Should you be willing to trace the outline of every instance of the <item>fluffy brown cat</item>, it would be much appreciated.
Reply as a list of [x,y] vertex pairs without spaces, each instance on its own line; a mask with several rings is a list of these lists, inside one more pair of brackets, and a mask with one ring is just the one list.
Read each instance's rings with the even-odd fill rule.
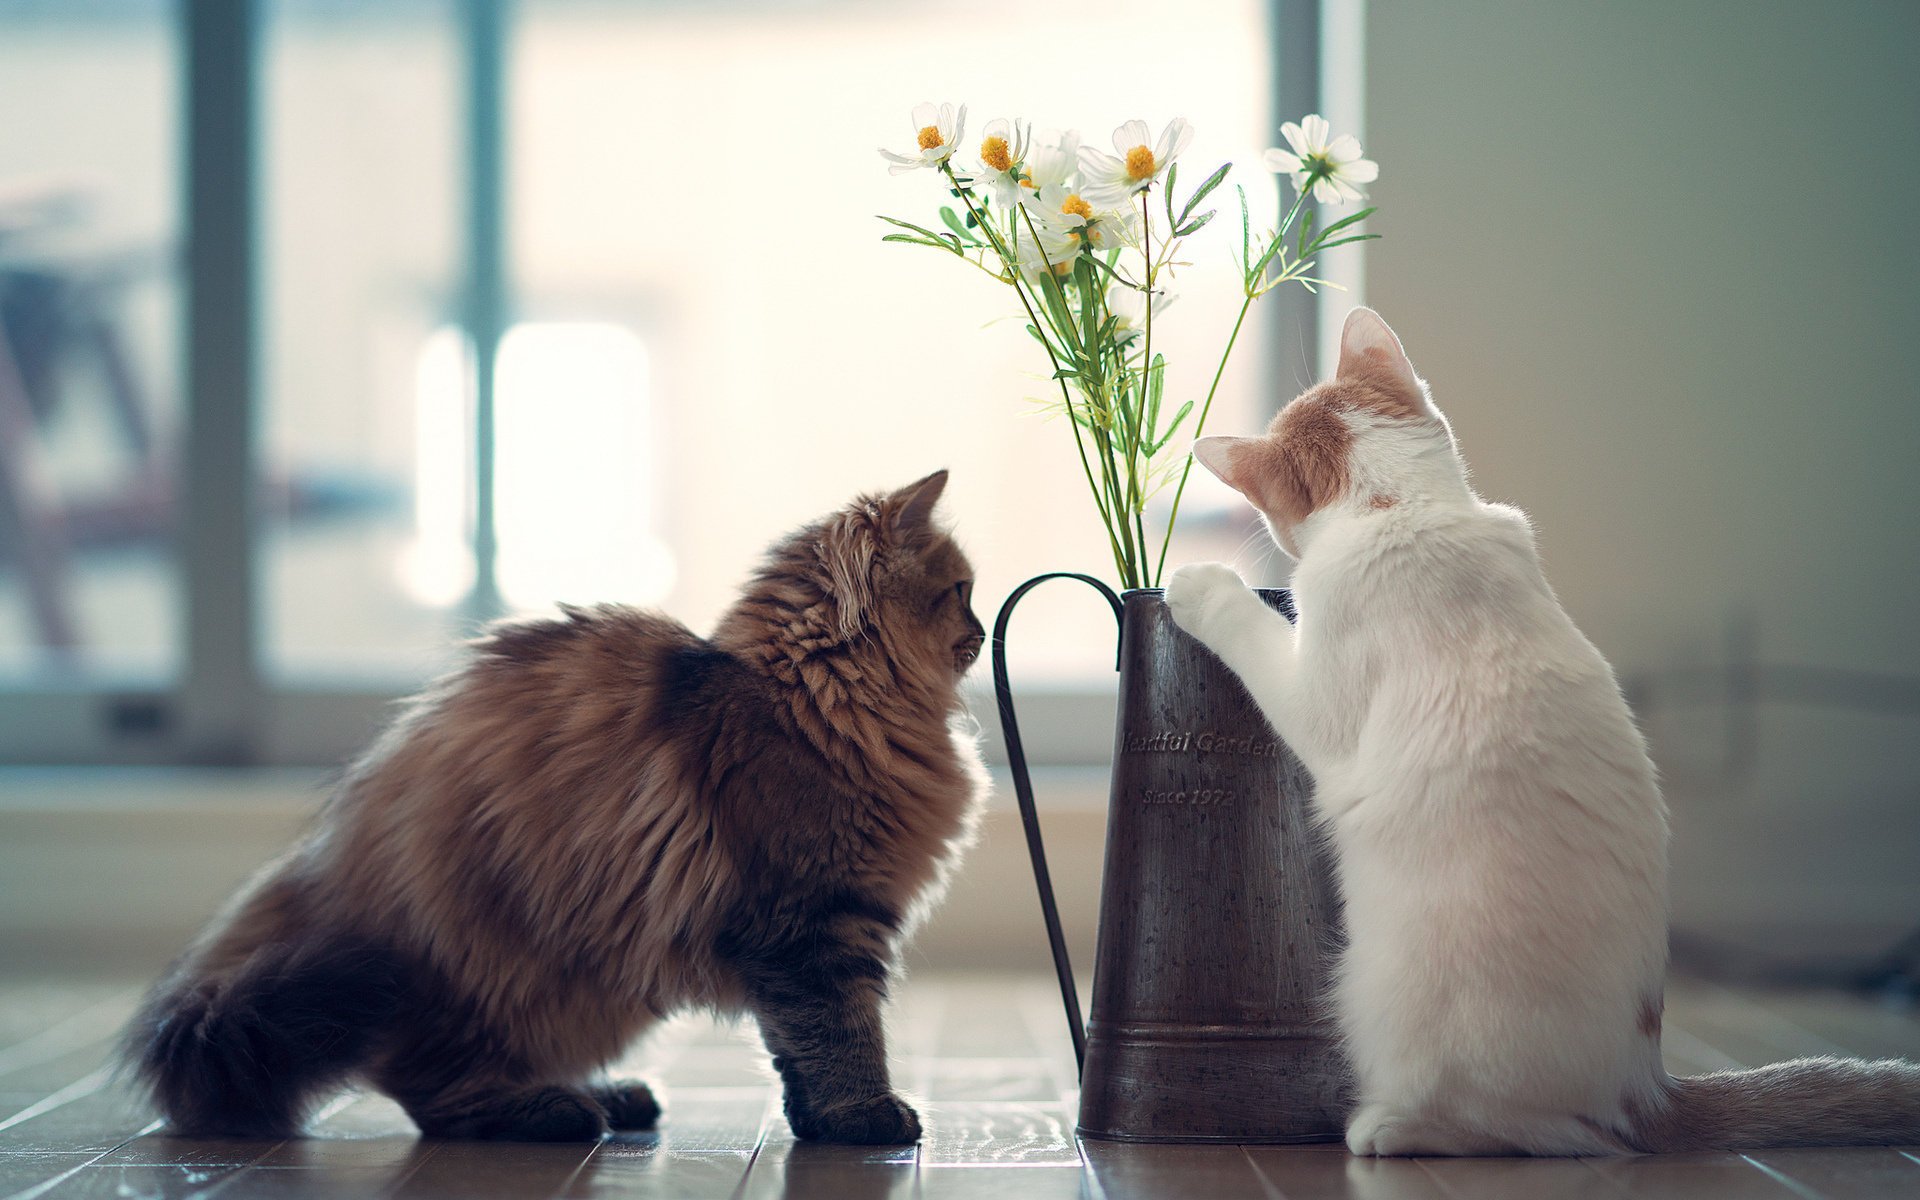
[[917,1115],[889,1087],[880,1011],[903,932],[932,900],[968,830],[985,778],[973,743],[952,730],[961,678],[978,655],[984,630],[970,610],[971,567],[932,512],[948,478],[944,470],[893,494],[867,497],[779,542],[707,640],[662,614],[609,605],[494,628],[477,642],[470,664],[425,691],[346,777],[306,839],[244,888],[150,994],[129,1033],[129,1057],[179,1132],[275,1136],[292,1132],[324,1092],[357,1078],[392,1096],[428,1136],[563,1141],[652,1126],[661,1111],[644,1083],[595,1081],[597,1072],[662,1016],[690,1007],[754,1014],[784,1084],[787,1119],[798,1137],[864,1143],[910,1143],[921,1134]]

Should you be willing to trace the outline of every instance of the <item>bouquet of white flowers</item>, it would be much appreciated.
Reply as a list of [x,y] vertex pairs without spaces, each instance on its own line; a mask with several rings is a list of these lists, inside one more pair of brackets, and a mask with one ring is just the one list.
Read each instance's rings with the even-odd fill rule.
[[[966,106],[922,104],[912,111],[917,148],[906,155],[882,150],[896,174],[924,168],[941,174],[961,209],[941,208],[942,231],[882,216],[897,229],[882,240],[932,247],[970,263],[1013,290],[1049,360],[1095,504],[1106,529],[1123,588],[1158,586],[1191,463],[1190,455],[1163,455],[1197,407],[1192,398],[1165,412],[1165,357],[1153,350],[1154,320],[1172,301],[1164,286],[1184,239],[1212,221],[1217,210],[1199,208],[1227,177],[1232,163],[1220,166],[1182,198],[1178,194],[1179,157],[1193,137],[1189,122],[1175,118],[1155,140],[1144,121],[1128,121],[1113,132],[1114,155],[1081,145],[1077,131],[1035,139],[1027,121],[999,119],[986,125],[976,166],[953,161],[965,132]],[[1255,237],[1244,190],[1239,187],[1244,300],[1187,439],[1198,438],[1252,301],[1287,282],[1314,290],[1327,282],[1311,274],[1321,253],[1372,236],[1355,228],[1374,208],[1322,223],[1308,201],[1324,206],[1363,198],[1359,185],[1376,179],[1378,169],[1351,135],[1331,140],[1327,121],[1314,114],[1281,128],[1290,147],[1266,150],[1265,166],[1290,176],[1297,197],[1275,227]],[[1146,502],[1177,474],[1178,482],[1156,555],[1149,549]]]

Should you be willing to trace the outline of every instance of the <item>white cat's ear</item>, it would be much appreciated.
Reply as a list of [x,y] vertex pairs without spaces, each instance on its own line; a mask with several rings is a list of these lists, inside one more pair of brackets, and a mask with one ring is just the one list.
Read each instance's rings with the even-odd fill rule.
[[1343,380],[1365,375],[1381,377],[1421,398],[1421,407],[1426,407],[1423,388],[1397,335],[1377,313],[1367,307],[1357,307],[1350,312],[1343,328],[1337,377]]
[[932,513],[948,482],[949,472],[944,468],[896,492],[892,498],[896,523],[900,529],[931,526]]
[[1244,437],[1222,436],[1207,436],[1197,440],[1192,448],[1193,457],[1221,480],[1242,493],[1251,496],[1254,481],[1246,476],[1246,468],[1250,458],[1244,452],[1246,445],[1255,439]]

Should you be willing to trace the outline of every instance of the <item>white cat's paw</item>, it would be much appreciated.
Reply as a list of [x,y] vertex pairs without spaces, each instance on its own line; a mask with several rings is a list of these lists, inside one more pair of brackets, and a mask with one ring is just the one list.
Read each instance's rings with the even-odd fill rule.
[[1212,644],[1224,629],[1232,614],[1251,602],[1257,606],[1259,602],[1232,568],[1218,562],[1191,564],[1179,568],[1172,576],[1166,590],[1166,599],[1171,616],[1179,627],[1205,644]]
[[1463,1142],[1458,1133],[1415,1115],[1375,1104],[1364,1106],[1355,1113],[1348,1126],[1346,1139],[1350,1154],[1363,1157],[1392,1157],[1471,1154],[1475,1151]]

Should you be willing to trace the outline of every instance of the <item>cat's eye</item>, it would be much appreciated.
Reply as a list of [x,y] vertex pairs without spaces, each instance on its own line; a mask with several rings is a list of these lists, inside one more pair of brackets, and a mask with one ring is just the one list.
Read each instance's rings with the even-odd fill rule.
[[963,606],[970,604],[970,598],[973,584],[971,580],[964,580],[954,584],[954,592]]

